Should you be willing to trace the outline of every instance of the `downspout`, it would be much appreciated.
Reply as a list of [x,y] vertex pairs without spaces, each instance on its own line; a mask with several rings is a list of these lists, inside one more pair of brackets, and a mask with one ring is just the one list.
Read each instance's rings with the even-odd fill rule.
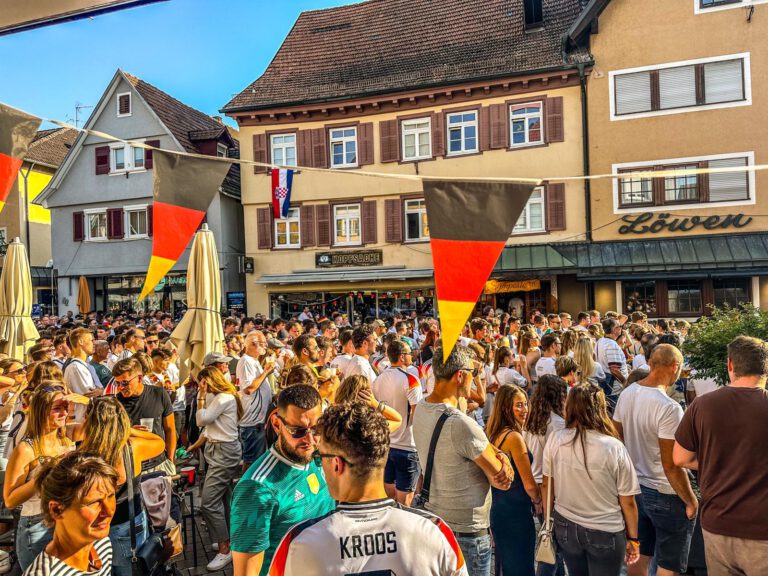
[[[585,67],[584,62],[577,65],[579,72],[581,95],[582,127],[583,151],[583,174],[586,176],[590,175],[589,129],[588,118],[588,99],[586,82]],[[584,185],[586,238],[587,242],[593,242],[592,233],[591,196],[591,181],[585,178]]]

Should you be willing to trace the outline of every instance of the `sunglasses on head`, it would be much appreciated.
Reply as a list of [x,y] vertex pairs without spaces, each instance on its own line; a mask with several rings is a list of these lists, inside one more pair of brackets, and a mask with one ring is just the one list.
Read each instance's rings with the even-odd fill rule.
[[286,420],[281,416],[277,414],[278,419],[282,422],[284,427],[288,432],[290,436],[294,439],[300,439],[306,437],[309,433],[316,437],[317,433],[317,427],[299,427],[288,424]]
[[44,392],[50,393],[57,392],[62,392],[62,393],[66,391],[64,387],[65,386],[57,385],[45,385],[38,388],[38,389]]

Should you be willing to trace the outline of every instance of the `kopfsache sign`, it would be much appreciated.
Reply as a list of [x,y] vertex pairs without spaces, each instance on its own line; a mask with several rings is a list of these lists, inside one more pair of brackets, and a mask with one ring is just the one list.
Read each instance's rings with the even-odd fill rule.
[[383,262],[383,254],[381,250],[366,250],[364,251],[353,251],[325,252],[316,254],[316,267],[320,268],[351,267],[380,266]]

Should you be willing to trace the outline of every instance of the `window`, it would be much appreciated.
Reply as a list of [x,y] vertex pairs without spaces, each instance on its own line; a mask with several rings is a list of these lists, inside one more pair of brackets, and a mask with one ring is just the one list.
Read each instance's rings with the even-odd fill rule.
[[278,219],[274,220],[275,232],[275,248],[300,248],[300,208],[290,208],[286,218]]
[[519,233],[540,232],[545,230],[545,222],[544,197],[543,188],[539,187],[533,191],[519,219],[514,228],[513,233]]
[[142,238],[148,236],[148,215],[146,205],[140,206],[128,206],[124,207],[126,238]]
[[117,116],[120,117],[131,116],[131,103],[131,93],[130,92],[126,93],[121,93],[117,95]]
[[694,280],[668,280],[668,308],[670,314],[701,314],[702,310],[701,287],[701,282]]
[[432,154],[431,149],[431,121],[428,117],[421,119],[402,121],[402,141],[403,161],[431,158]]
[[543,132],[542,128],[543,106],[541,102],[517,104],[510,106],[510,122],[511,146],[520,146],[543,143]]
[[0,255],[6,255],[8,246],[7,239],[7,227],[0,227]]
[[352,128],[334,129],[330,130],[331,164],[332,168],[357,167],[357,129],[353,126]]
[[271,147],[271,159],[274,164],[286,166],[297,166],[296,155],[296,134],[284,134],[282,135],[273,135],[270,137]]
[[620,180],[620,204],[623,206],[632,206],[653,205],[653,179],[649,178],[626,178]]
[[742,4],[742,0],[698,0],[701,8],[708,8],[725,5],[734,4]]
[[[664,183],[665,203],[692,202],[699,202],[699,175],[693,174],[689,175],[666,177],[664,179]],[[695,169],[699,168],[699,164],[688,164],[669,168],[690,169]]]
[[469,153],[473,153],[478,151],[478,142],[477,138],[478,130],[477,111],[466,112],[451,114],[447,114],[448,155],[457,155]]
[[145,163],[145,149],[136,147],[137,148],[132,148],[133,154],[133,168],[143,168]]
[[361,245],[361,211],[360,204],[334,205],[334,226],[335,234],[334,245]]
[[98,212],[85,212],[86,226],[86,235],[85,239],[93,241],[98,240],[107,240],[107,216],[106,211],[102,211]]
[[650,316],[654,316],[657,314],[656,293],[656,285],[655,281],[646,281],[642,282],[622,282],[623,291],[624,313],[629,315],[633,312],[638,311],[643,312]]
[[421,241],[429,239],[429,230],[427,220],[426,205],[424,199],[416,199],[414,200],[405,200],[405,207],[406,233],[406,241]]
[[118,171],[125,170],[125,148],[112,148],[113,158],[113,171]]
[[742,7],[747,7],[758,4],[764,4],[767,0],[693,0],[695,14],[702,14]]
[[217,157],[221,157],[224,158],[228,157],[228,148],[225,144],[219,143],[217,143]]
[[611,116],[614,120],[629,117],[674,113],[704,107],[751,104],[749,69],[749,53],[673,64],[657,67],[611,72]]
[[110,146],[110,173],[138,170],[143,170],[145,167],[145,149],[116,143]]
[[725,278],[719,279],[717,278],[713,280],[714,296],[714,305],[720,308],[726,304],[736,308],[739,304],[750,302],[749,293],[749,287],[750,279],[744,278],[729,279]]

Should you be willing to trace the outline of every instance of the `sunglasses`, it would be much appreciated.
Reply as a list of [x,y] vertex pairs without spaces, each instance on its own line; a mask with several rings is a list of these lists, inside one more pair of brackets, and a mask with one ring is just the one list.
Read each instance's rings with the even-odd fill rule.
[[8,372],[7,375],[12,375],[17,374],[26,373],[27,369],[27,366],[22,366],[18,369],[13,371]]
[[464,371],[472,374],[473,377],[477,377],[479,374],[479,369],[477,368],[462,368],[461,371]]
[[127,380],[119,380],[115,379],[113,380],[116,387],[121,388],[128,386],[133,381],[137,378],[138,378],[142,375],[135,375],[135,376]]
[[348,466],[353,467],[355,464],[351,462],[342,456],[338,454],[322,453],[318,451],[314,455],[322,459],[329,458],[338,458]]
[[317,427],[303,427],[293,426],[287,423],[287,421],[281,416],[277,413],[277,417],[283,424],[283,425],[293,439],[300,439],[305,438],[308,434],[317,435]]
[[50,393],[57,392],[62,392],[62,393],[66,391],[64,387],[60,385],[47,385],[37,388],[40,390],[44,392]]

